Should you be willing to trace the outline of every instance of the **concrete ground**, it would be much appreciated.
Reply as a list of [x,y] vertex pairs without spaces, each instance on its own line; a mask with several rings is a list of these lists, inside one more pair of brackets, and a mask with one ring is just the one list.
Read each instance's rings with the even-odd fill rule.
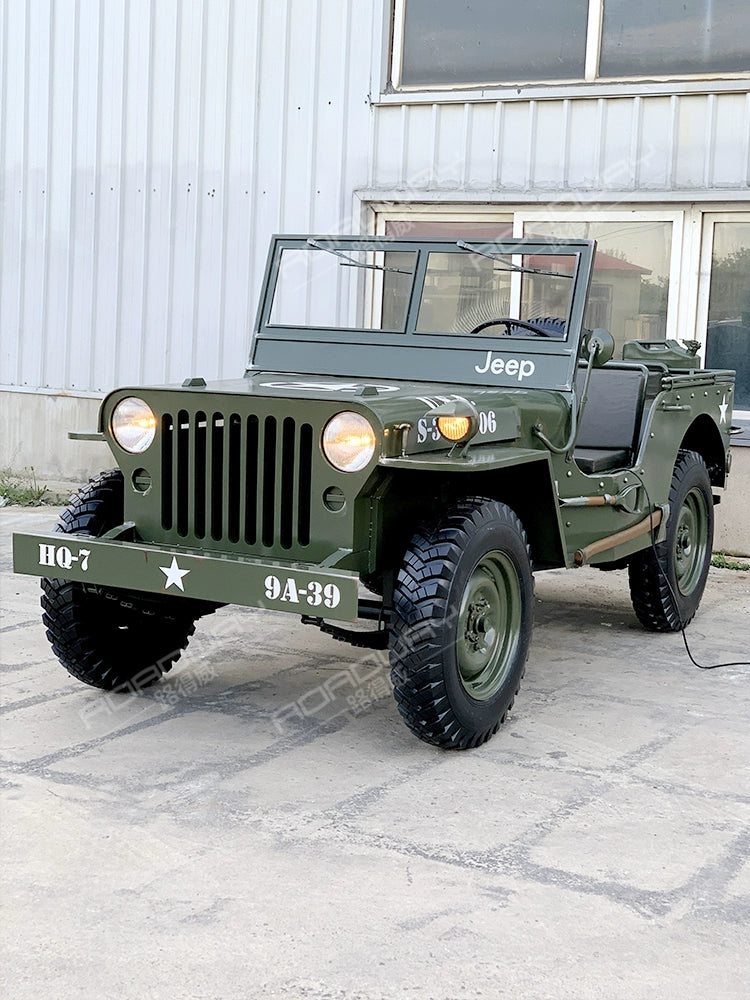
[[[286,998],[457,1000],[470,997],[599,999],[747,998],[750,984],[750,735],[750,666],[702,672],[689,663],[679,635],[648,635],[630,611],[626,574],[587,570],[538,574],[535,636],[525,682],[512,715],[489,745],[472,752],[445,754],[420,743],[403,727],[390,694],[382,654],[365,656],[279,614],[227,608],[201,623],[187,653],[160,687],[140,695],[107,696],[71,679],[53,657],[41,627],[36,579],[10,575],[9,533],[50,524],[54,510],[0,510],[2,534],[0,640],[4,665],[0,996],[5,1000],[212,1000]],[[750,573],[712,570],[701,610],[688,632],[695,656],[706,663],[750,656]]]

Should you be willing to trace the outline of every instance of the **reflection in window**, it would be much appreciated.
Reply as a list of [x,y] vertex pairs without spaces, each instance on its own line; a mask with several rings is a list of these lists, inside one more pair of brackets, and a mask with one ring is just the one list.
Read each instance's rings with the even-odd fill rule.
[[736,370],[735,409],[750,410],[750,223],[738,222],[717,222],[714,226],[714,239],[712,259],[708,316],[706,367]]
[[594,0],[594,11],[601,20],[601,44],[597,32],[587,35],[590,0],[470,0],[464,4],[451,0],[400,0],[396,5],[396,20],[403,11],[403,30],[400,84],[407,87],[471,86],[585,79],[586,64],[597,79],[744,73],[750,72],[750,3],[741,0]]
[[651,0],[605,0],[604,4],[599,76],[608,78],[628,76],[747,72],[750,68],[750,6],[746,0]]
[[568,0],[552,3],[547,0],[474,0],[470,3],[458,3],[454,0],[405,0],[403,59],[401,81],[404,86],[481,84],[496,81],[575,79],[582,78],[584,71],[588,0]]
[[666,338],[666,330],[672,233],[671,222],[644,220],[617,222],[559,221],[543,222],[532,221],[525,224],[525,236],[553,236],[561,239],[584,238],[597,240],[597,251],[584,324],[587,328],[603,327],[613,334],[618,355],[626,339],[649,340]]
[[[495,260],[468,251],[464,253],[430,253],[417,325],[417,332],[451,334],[471,334],[484,324],[489,324],[483,332],[487,336],[510,336],[533,337],[539,335],[560,339],[565,338],[577,257],[561,254],[500,256]],[[512,323],[513,319],[525,321],[537,327],[540,333]],[[522,273],[515,267],[530,268],[534,273]],[[504,318],[512,321],[507,323],[492,323]]]
[[416,255],[412,252],[385,254],[343,246],[341,256],[315,247],[286,248],[282,251],[269,321],[270,325],[296,327],[379,329],[400,332],[404,330]]
[[415,219],[409,215],[399,219],[387,220],[385,224],[385,235],[399,237],[410,237],[414,236],[433,237],[454,236],[465,240],[500,241],[513,236],[513,215],[493,214],[493,221],[449,221],[444,218],[432,219]]

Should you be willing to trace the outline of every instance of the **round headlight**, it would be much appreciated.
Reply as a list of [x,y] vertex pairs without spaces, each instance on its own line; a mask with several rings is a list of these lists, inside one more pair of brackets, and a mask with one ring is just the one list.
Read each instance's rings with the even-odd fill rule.
[[156,418],[153,412],[146,402],[136,397],[126,397],[117,404],[113,411],[110,422],[113,436],[120,447],[133,454],[139,454],[143,452],[150,446],[154,439],[156,430]]
[[358,413],[345,411],[332,418],[324,429],[322,443],[323,452],[328,460],[336,469],[346,472],[357,472],[364,468],[372,459],[376,446],[376,438],[374,430],[367,419]]

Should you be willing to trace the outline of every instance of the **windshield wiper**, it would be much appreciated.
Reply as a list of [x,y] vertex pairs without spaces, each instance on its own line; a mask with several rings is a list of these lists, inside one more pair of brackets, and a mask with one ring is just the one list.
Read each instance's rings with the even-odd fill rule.
[[336,256],[342,258],[342,266],[347,266],[377,270],[381,271],[413,275],[413,270],[374,264],[370,264],[358,261],[350,257],[341,251],[327,246],[311,238],[307,238],[307,244],[316,249],[319,249]]
[[457,246],[461,249],[478,254],[494,261],[503,263],[501,267],[494,269],[497,270],[554,276],[572,279],[574,275],[564,273],[520,266],[503,260],[502,257],[471,245],[463,241],[457,241]]

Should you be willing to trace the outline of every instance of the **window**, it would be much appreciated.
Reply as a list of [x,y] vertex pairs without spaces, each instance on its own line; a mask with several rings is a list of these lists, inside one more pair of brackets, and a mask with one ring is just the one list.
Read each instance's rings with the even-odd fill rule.
[[454,0],[406,0],[404,16],[404,53],[401,81],[404,86],[428,86],[435,83],[461,85],[498,80],[499,66],[506,80],[527,79],[550,80],[582,77],[584,71],[586,28],[588,0],[567,0],[550,4],[547,0],[473,0],[467,3]]
[[396,0],[392,79],[397,88],[479,87],[505,84],[608,80],[615,79],[750,73],[750,4],[745,0],[599,0],[463,0]]
[[657,0],[604,0],[599,75],[604,78],[652,75],[679,75],[747,72],[750,68],[750,6],[746,0]]
[[[615,357],[620,356],[622,343],[628,339],[652,339],[697,340],[701,346],[700,355],[706,366],[736,370],[733,422],[744,428],[743,434],[732,438],[733,445],[750,445],[750,213],[727,205],[721,213],[707,205],[657,206],[647,209],[636,205],[607,208],[542,210],[537,206],[496,207],[471,205],[427,209],[412,205],[398,206],[392,204],[376,206],[378,233],[447,236],[472,242],[512,235],[596,239],[598,248],[584,323],[590,328],[603,327],[612,332],[618,346]],[[553,314],[553,304],[545,302],[545,313]],[[512,314],[528,318],[530,313]]]
[[639,218],[630,212],[624,218],[615,213],[599,213],[605,218],[574,218],[568,217],[549,218],[553,213],[517,215],[518,235],[556,237],[561,239],[586,238],[598,240],[588,305],[583,323],[590,328],[603,327],[613,334],[618,355],[626,340],[666,339],[667,335],[670,282],[673,260],[673,220],[653,218],[653,213],[644,213]]
[[438,237],[458,233],[460,237],[472,240],[500,240],[513,236],[513,215],[492,211],[492,220],[478,221],[472,214],[471,209],[467,208],[460,223],[454,223],[444,218],[436,217],[435,211],[418,212],[410,211],[405,215],[401,209],[398,219],[388,219],[384,213],[378,213],[382,224],[380,231],[386,235],[399,237],[406,236]]
[[706,364],[710,367],[734,369],[736,373],[734,409],[750,418],[750,219],[747,221],[714,221],[712,235],[709,228],[707,236],[712,237],[706,330]]

